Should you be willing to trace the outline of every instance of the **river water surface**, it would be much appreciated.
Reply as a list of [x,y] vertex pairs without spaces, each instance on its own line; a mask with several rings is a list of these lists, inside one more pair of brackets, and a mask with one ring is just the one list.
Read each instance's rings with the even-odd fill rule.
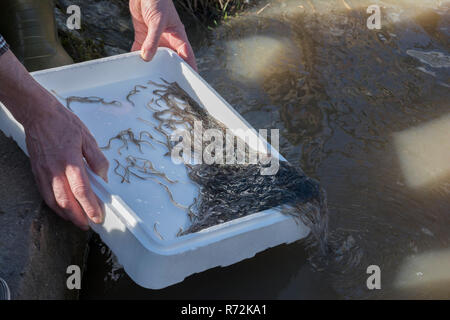
[[[216,268],[190,277],[182,283],[157,291],[140,288],[124,274],[109,251],[98,239],[93,239],[82,298],[210,298],[321,299],[450,298],[450,1],[374,1],[338,0],[280,1],[265,2],[218,27],[197,51],[200,74],[256,128],[280,129],[280,152],[291,162],[319,181],[328,194],[330,255],[323,258],[302,241],[270,249],[250,259],[225,268]],[[381,29],[368,29],[366,8],[375,4],[381,8]],[[367,267],[377,265],[381,272],[381,290],[367,289]]]

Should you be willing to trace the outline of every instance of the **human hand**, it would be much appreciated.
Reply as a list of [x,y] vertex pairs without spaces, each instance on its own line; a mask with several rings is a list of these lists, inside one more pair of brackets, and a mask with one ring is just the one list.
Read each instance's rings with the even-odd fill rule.
[[108,161],[100,150],[94,138],[79,118],[64,107],[52,96],[44,90],[38,94],[38,98],[34,100],[36,104],[46,106],[46,112],[37,117],[33,117],[25,123],[26,143],[31,163],[32,170],[41,193],[47,205],[63,218],[70,221],[82,229],[88,230],[88,218],[95,223],[101,223],[103,219],[103,213],[96,196],[91,189],[83,157],[93,171],[107,181]]
[[130,0],[129,5],[135,31],[135,39],[131,51],[141,50],[141,56],[146,61],[150,61],[155,54],[158,47],[166,47],[173,50],[190,65],[193,69],[197,70],[197,67],[193,51],[188,39],[183,25],[177,13],[172,0]]

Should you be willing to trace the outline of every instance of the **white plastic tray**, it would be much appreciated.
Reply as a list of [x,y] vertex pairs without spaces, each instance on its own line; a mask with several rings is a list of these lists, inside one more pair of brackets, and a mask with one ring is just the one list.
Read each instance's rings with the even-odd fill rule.
[[[105,218],[103,225],[90,225],[115,254],[129,276],[138,284],[147,288],[158,289],[183,281],[186,276],[218,266],[226,266],[254,256],[258,252],[283,243],[290,243],[307,236],[309,229],[301,223],[294,222],[292,218],[272,209],[253,214],[206,229],[199,232],[177,237],[180,226],[185,230],[190,223],[185,211],[172,204],[166,191],[160,186],[152,182],[135,179],[130,183],[121,183],[121,179],[113,173],[115,159],[121,160],[117,152],[120,142],[112,142],[113,148],[104,152],[110,162],[109,179],[108,185],[95,175],[90,173],[92,187],[104,206]],[[146,130],[158,137],[153,129],[135,118],[153,119],[144,105],[152,96],[152,86],[131,98],[135,104],[134,108],[125,98],[129,91],[137,84],[145,84],[150,80],[161,83],[160,76],[169,81],[177,81],[187,93],[230,129],[250,129],[250,125],[195,72],[171,50],[160,48],[152,61],[148,63],[141,60],[138,53],[130,53],[32,73],[33,77],[48,90],[53,90],[61,96],[97,96],[110,100],[117,100],[123,103],[121,107],[107,105],[71,103],[71,107],[93,134],[100,146],[106,145],[109,139],[121,130],[131,128],[135,131]],[[168,185],[176,201],[186,205],[191,204],[198,191],[196,186],[188,179],[184,164],[176,165],[167,157],[162,156],[167,150],[155,143],[155,149],[143,145],[145,157],[151,160],[155,166],[166,173],[169,178],[179,180],[176,184]],[[26,154],[25,136],[22,126],[16,122],[6,108],[0,102],[0,129],[8,136],[12,137]],[[130,146],[129,153],[141,157],[137,148]],[[155,223],[158,232],[162,238],[155,231]]]

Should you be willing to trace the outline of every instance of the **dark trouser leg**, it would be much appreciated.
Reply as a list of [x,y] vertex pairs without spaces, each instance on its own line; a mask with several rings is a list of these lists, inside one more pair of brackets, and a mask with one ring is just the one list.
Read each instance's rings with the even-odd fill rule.
[[18,58],[30,72],[73,63],[72,59],[67,54],[58,41],[54,15],[54,9],[53,0],[0,0],[0,32],[9,44],[11,49]]

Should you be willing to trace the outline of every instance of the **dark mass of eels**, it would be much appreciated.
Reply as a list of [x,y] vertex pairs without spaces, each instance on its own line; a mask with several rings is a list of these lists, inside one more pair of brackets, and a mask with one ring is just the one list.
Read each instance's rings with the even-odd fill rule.
[[[288,205],[290,209],[282,209],[281,212],[291,215],[302,221],[310,228],[313,235],[318,241],[323,252],[327,251],[326,237],[328,217],[326,203],[326,194],[317,181],[308,177],[299,169],[284,161],[280,161],[278,173],[271,175],[262,175],[260,170],[266,166],[259,162],[255,164],[186,164],[188,175],[199,187],[199,195],[187,210],[192,222],[187,229],[178,233],[179,236],[195,232],[228,221],[268,209]],[[163,131],[165,136],[169,136],[175,129],[174,119],[179,119],[184,122],[189,133],[193,136],[194,121],[202,121],[203,131],[214,128],[220,130],[225,138],[226,127],[220,122],[214,118],[182,89],[176,82],[168,82],[162,79],[163,83],[148,82],[159,87],[152,93],[158,97],[154,102],[156,108],[148,108],[154,111],[153,116],[159,123],[158,131]],[[237,137],[232,137],[235,154],[239,151],[234,142]],[[203,141],[203,149],[211,142]],[[167,146],[170,152],[173,146],[168,142]],[[247,155],[250,150],[247,144],[245,151]],[[226,149],[226,141],[224,141],[223,153]],[[162,105],[161,101],[165,102],[166,107]],[[167,115],[163,119],[162,114]]]

